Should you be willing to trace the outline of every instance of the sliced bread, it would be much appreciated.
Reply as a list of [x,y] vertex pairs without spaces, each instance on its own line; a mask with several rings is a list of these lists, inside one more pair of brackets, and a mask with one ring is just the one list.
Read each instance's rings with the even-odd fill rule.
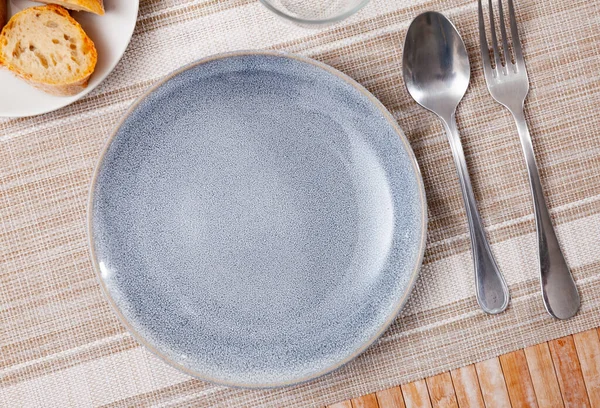
[[94,44],[81,27],[69,14],[67,10],[57,5],[48,5],[25,9],[11,18],[0,34],[0,63],[16,74],[42,90],[55,95],[73,95],[80,92],[87,87],[89,79],[95,68],[97,60],[97,52]]
[[[60,5],[67,9],[78,11],[86,11],[100,15],[104,15],[105,11],[104,12],[103,0],[36,0],[43,3]],[[130,0],[123,0],[126,1],[132,1]]]

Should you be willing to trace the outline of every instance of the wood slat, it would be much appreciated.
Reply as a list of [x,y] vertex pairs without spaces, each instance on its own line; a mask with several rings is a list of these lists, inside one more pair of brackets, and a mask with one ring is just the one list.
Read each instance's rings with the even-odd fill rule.
[[453,385],[451,376],[449,372],[446,372],[426,379],[426,383],[428,388],[431,404],[433,408],[458,408],[458,404]]
[[485,408],[485,407],[474,364],[451,371],[451,375],[459,406],[462,408],[468,407],[469,408]]
[[510,402],[500,362],[498,358],[495,358],[475,364],[476,371],[478,376],[480,386],[485,404],[487,408],[503,408],[510,407]]
[[402,394],[402,392],[399,386],[397,386],[385,390],[379,391],[376,394],[379,406],[379,408],[405,408],[404,400]]
[[369,394],[351,400],[351,404],[353,408],[379,408],[378,402],[375,394]]
[[344,401],[333,404],[328,406],[328,408],[353,408],[350,400],[346,400],[348,401]]
[[595,328],[584,332],[573,335],[575,345],[583,376],[589,399],[592,407],[600,407],[600,340],[598,332]]
[[428,392],[427,386],[425,380],[420,380],[415,382],[407,384],[402,385],[401,388],[404,399],[405,404],[407,408],[432,408],[431,403]]
[[581,369],[578,359],[573,338],[571,335],[548,342],[553,362],[555,367],[559,385],[565,406],[568,408],[579,408],[590,407]]
[[523,350],[518,350],[499,357],[512,408],[538,408],[537,401],[528,366],[525,354]]
[[540,344],[525,348],[524,351],[529,369],[530,375],[535,392],[537,401],[539,408],[563,408],[564,406],[549,347],[547,343]]
[[600,408],[600,328],[598,328],[533,346],[495,358],[417,381],[331,405],[327,408],[465,408],[525,407],[540,408]]

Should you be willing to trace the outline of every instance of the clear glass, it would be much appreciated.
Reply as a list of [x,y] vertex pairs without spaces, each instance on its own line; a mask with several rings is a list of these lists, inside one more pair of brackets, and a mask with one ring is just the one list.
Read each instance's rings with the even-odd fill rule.
[[297,24],[305,26],[313,26],[333,24],[342,20],[355,13],[367,4],[370,0],[260,0],[263,5],[278,15],[292,21]]

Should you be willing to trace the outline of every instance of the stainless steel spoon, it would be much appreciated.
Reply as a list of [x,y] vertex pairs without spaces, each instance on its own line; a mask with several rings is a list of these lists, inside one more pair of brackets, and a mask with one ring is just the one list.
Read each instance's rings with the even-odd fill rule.
[[456,109],[467,90],[470,79],[470,66],[465,45],[456,29],[446,17],[436,12],[426,12],[416,17],[409,27],[405,42],[403,56],[403,74],[407,89],[416,102],[439,116],[445,128],[457,170],[469,225],[474,263],[476,284],[476,295],[479,304],[484,311],[491,314],[499,313],[505,310],[509,301],[509,292],[505,281],[500,273],[496,262],[490,248],[477,207],[455,119]]

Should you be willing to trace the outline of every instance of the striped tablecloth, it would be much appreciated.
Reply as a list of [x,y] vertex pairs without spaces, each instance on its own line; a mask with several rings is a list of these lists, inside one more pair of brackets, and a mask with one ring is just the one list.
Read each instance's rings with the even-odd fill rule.
[[[600,138],[598,134],[600,107],[600,2],[587,0],[545,1],[520,0],[517,6],[531,88],[526,107],[542,178],[557,232],[581,292],[582,306],[579,316],[568,321],[555,321],[546,314],[540,297],[534,221],[525,168],[516,131],[508,112],[495,103],[487,93],[478,56],[476,2],[471,0],[375,0],[355,16],[338,25],[316,30],[295,27],[276,18],[255,0],[142,0],[137,27],[130,47],[114,73],[95,91],[70,107],[32,119],[0,120],[0,407],[175,406],[307,406],[327,404],[441,372],[547,340],[600,325]],[[253,391],[226,388],[197,381],[166,365],[137,344],[117,320],[102,295],[91,266],[86,239],[86,205],[92,169],[113,125],[137,96],[170,71],[202,57],[219,52],[255,48],[283,50],[309,56],[342,70],[372,91],[394,115],[409,138],[423,172],[429,207],[428,245],[421,276],[407,307],[378,343],[352,363],[316,381],[289,388]],[[471,55],[472,83],[457,116],[478,202],[498,262],[511,288],[512,300],[509,310],[500,316],[487,316],[480,311],[474,297],[473,271],[466,220],[450,151],[438,121],[408,98],[401,76],[402,42],[411,19],[423,10],[441,10],[459,27]]]

